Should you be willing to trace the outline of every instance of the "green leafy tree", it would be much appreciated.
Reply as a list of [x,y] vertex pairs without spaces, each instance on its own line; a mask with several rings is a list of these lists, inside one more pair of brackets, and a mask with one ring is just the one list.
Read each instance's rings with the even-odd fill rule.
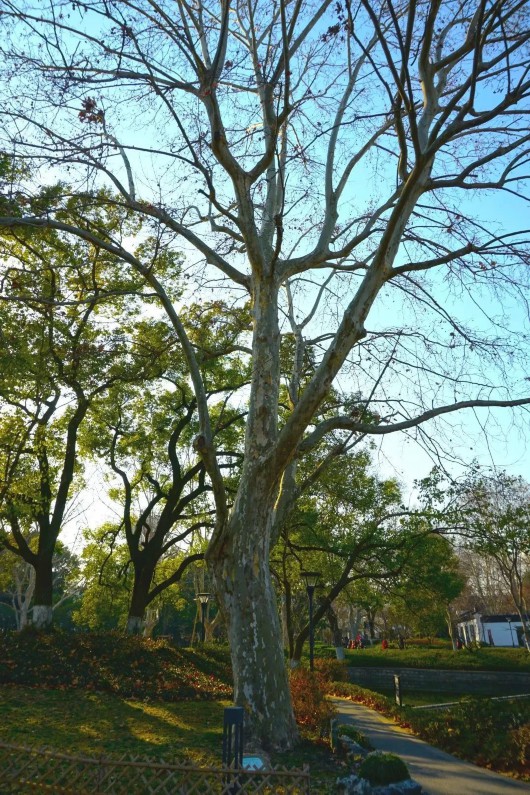
[[386,606],[390,608],[393,615],[393,623],[406,626],[415,634],[436,634],[447,627],[455,649],[456,641],[450,605],[461,595],[466,583],[459,561],[448,539],[440,535],[427,535],[418,539],[412,549],[407,564],[398,581],[390,582],[386,594]]
[[[40,237],[9,235],[0,241],[2,280],[0,308],[0,392],[1,420],[0,464],[1,474],[0,499],[1,544],[35,569],[33,624],[44,627],[52,621],[53,587],[53,560],[59,535],[67,519],[72,498],[82,487],[82,467],[78,453],[78,435],[93,402],[116,383],[143,381],[156,370],[156,356],[127,325],[127,313],[133,311],[134,296],[142,292],[142,280],[123,280],[115,257],[88,243],[51,231]],[[107,227],[108,234],[132,232],[123,213],[99,211],[92,216]],[[78,204],[72,200],[67,211],[76,218]],[[36,527],[37,537],[33,546],[26,540]],[[114,319],[121,312],[119,325]]]
[[131,573],[127,565],[129,558],[127,545],[115,543],[115,526],[107,524],[97,530],[85,532],[85,543],[81,555],[82,579],[82,590],[80,602],[73,616],[74,623],[80,627],[94,630],[105,631],[124,627],[126,622],[132,579]]
[[[204,464],[193,448],[193,439],[198,431],[197,401],[187,381],[186,361],[181,352],[167,346],[168,355],[161,363],[160,377],[146,385],[118,384],[93,403],[90,419],[82,435],[83,448],[100,462],[106,462],[112,474],[121,485],[111,490],[111,496],[120,506],[122,521],[115,529],[115,535],[125,540],[129,553],[132,571],[132,583],[127,628],[130,633],[143,633],[146,610],[168,588],[180,580],[189,566],[203,559],[206,542],[199,531],[214,528],[214,509],[209,496],[211,490]],[[193,305],[189,308],[191,336],[201,365],[222,468],[235,471],[241,458],[243,411],[230,405],[231,396],[242,388],[248,379],[248,368],[241,360],[234,342],[248,323],[248,314],[242,309],[232,313],[221,301],[211,305]],[[161,321],[157,324],[138,323],[137,332],[145,349],[160,350],[171,335],[171,329]]]
[[[401,494],[395,481],[382,481],[370,472],[370,458],[367,452],[334,455],[330,460],[323,452],[321,460],[327,462],[318,479],[309,478],[312,487],[299,500],[297,506],[282,529],[280,541],[273,550],[272,565],[281,582],[284,599],[284,610],[290,657],[293,664],[297,664],[309,632],[308,621],[300,621],[301,570],[320,571],[322,582],[314,615],[315,622],[330,615],[333,603],[345,589],[362,580],[386,580],[401,571],[407,556],[411,535],[405,532],[403,522],[409,513],[401,506]],[[316,462],[311,461],[310,473],[314,473]]]
[[[86,629],[105,631],[125,628],[129,620],[131,599],[135,581],[134,570],[131,564],[129,547],[124,541],[116,526],[111,523],[105,523],[98,530],[85,530],[85,544],[81,553],[82,579],[81,596],[73,617],[75,624]],[[183,593],[187,595],[188,583],[184,582],[184,591],[174,583],[161,589],[151,601],[148,616],[142,627],[143,635],[150,635],[162,615],[166,630],[172,614],[177,614],[187,605]],[[176,561],[177,552],[160,562],[155,574],[154,587],[160,582],[168,580],[186,556],[183,552]]]

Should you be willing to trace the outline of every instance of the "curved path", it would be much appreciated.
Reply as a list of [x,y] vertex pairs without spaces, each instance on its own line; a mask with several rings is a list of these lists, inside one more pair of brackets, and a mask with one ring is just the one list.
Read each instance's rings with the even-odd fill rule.
[[403,758],[409,768],[412,778],[419,782],[428,795],[514,795],[518,793],[530,793],[530,784],[513,780],[461,760],[429,745],[373,710],[348,700],[334,698],[333,701],[338,711],[338,717],[341,723],[351,723],[368,738],[377,750],[394,753]]

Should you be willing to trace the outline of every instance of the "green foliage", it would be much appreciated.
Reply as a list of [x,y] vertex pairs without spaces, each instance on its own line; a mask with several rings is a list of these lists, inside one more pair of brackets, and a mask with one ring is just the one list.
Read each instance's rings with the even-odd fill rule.
[[404,719],[422,738],[455,755],[470,761],[499,770],[518,770],[530,774],[526,749],[530,743],[530,699],[519,699],[500,701],[472,698],[463,700],[457,705],[442,711],[420,711],[406,710]]
[[335,709],[330,702],[326,699],[325,692],[324,678],[317,672],[313,672],[301,667],[290,670],[290,686],[294,712],[298,724],[307,728],[317,731],[325,728],[335,713]]
[[230,698],[232,694],[231,666],[226,650],[207,646],[194,650],[177,649],[165,640],[154,640],[108,633],[37,633],[29,629],[22,633],[3,633],[0,637],[0,655],[3,661],[0,676],[0,684],[11,684],[63,688],[81,688],[86,690],[110,692],[125,697],[148,698],[166,701]]
[[433,647],[429,648],[412,646],[407,643],[407,647],[403,650],[391,647],[385,650],[378,646],[364,649],[362,652],[345,650],[346,659],[349,666],[376,667],[401,667],[461,670],[491,670],[528,672],[530,668],[529,654],[522,648],[518,649],[491,647],[480,648],[469,654],[464,650],[456,652],[449,648]]
[[401,758],[391,753],[373,752],[366,757],[361,764],[358,771],[359,776],[369,781],[372,786],[382,786],[397,782],[401,782],[410,778],[407,766]]
[[[69,502],[83,487],[83,462],[78,454],[79,433],[91,405],[108,390],[119,384],[146,383],[160,373],[161,357],[168,345],[168,335],[149,333],[152,322],[143,320],[137,329],[128,322],[124,306],[136,317],[145,299],[143,277],[125,274],[121,261],[88,240],[73,238],[64,233],[41,230],[39,234],[0,236],[1,299],[0,304],[0,467],[3,483],[0,504],[1,542],[36,568],[35,600],[41,604],[51,605],[50,581],[53,552],[66,518]],[[60,215],[63,222],[79,222],[89,237],[96,228],[116,238],[135,233],[125,210],[107,203],[109,196],[103,192],[82,221],[77,214],[85,209],[83,198],[68,198]],[[48,207],[64,194],[64,186],[56,185],[39,194]],[[36,528],[40,540],[33,551],[26,540]]]
[[519,765],[526,766],[528,771],[530,756],[530,719],[522,725],[514,729],[510,729],[509,734],[509,742],[508,746],[510,750],[511,755]]
[[218,763],[222,737],[224,704],[216,701],[154,702],[150,699],[127,699],[107,692],[6,686],[0,688],[0,708],[2,712],[2,741],[24,746],[41,747],[46,746],[72,754],[94,756],[122,755],[145,756],[168,763],[175,759],[188,760],[206,765]]
[[362,747],[368,750],[372,750],[373,746],[369,739],[362,733],[353,726],[348,724],[342,724],[338,727],[337,736],[344,736],[348,737]]
[[106,631],[125,627],[132,580],[132,574],[127,565],[129,558],[127,547],[122,542],[112,546],[111,543],[117,528],[109,523],[96,530],[85,532],[85,543],[81,555],[84,585],[79,605],[73,615],[74,622],[79,628],[100,631]]
[[348,681],[348,670],[346,664],[335,659],[328,659],[320,657],[316,657],[314,664],[315,669],[323,678],[327,682]]

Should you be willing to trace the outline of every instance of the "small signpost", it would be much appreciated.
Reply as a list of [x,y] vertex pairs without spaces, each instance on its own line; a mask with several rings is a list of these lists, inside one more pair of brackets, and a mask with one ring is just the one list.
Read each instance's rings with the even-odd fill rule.
[[394,681],[395,701],[398,706],[401,707],[403,706],[402,700],[401,685],[400,676],[394,673]]

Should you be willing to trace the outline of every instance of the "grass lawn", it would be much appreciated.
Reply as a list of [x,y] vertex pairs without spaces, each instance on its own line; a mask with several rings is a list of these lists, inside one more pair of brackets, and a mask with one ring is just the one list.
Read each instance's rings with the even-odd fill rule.
[[2,716],[0,736],[4,742],[35,747],[49,746],[65,753],[85,755],[144,755],[166,759],[178,757],[198,762],[221,762],[223,709],[230,702],[163,702],[132,700],[105,693],[57,689],[40,689],[21,686],[1,686],[0,691],[0,709]]
[[[49,747],[71,755],[143,756],[168,762],[179,760],[205,765],[220,765],[222,760],[223,713],[229,701],[144,701],[128,699],[106,693],[58,689],[44,689],[0,685],[0,739],[4,742],[33,747]],[[272,765],[294,768],[310,765],[312,787],[316,793],[332,792],[337,775],[344,775],[344,770],[330,752],[329,746],[305,732],[301,743],[294,752],[271,755]]]

